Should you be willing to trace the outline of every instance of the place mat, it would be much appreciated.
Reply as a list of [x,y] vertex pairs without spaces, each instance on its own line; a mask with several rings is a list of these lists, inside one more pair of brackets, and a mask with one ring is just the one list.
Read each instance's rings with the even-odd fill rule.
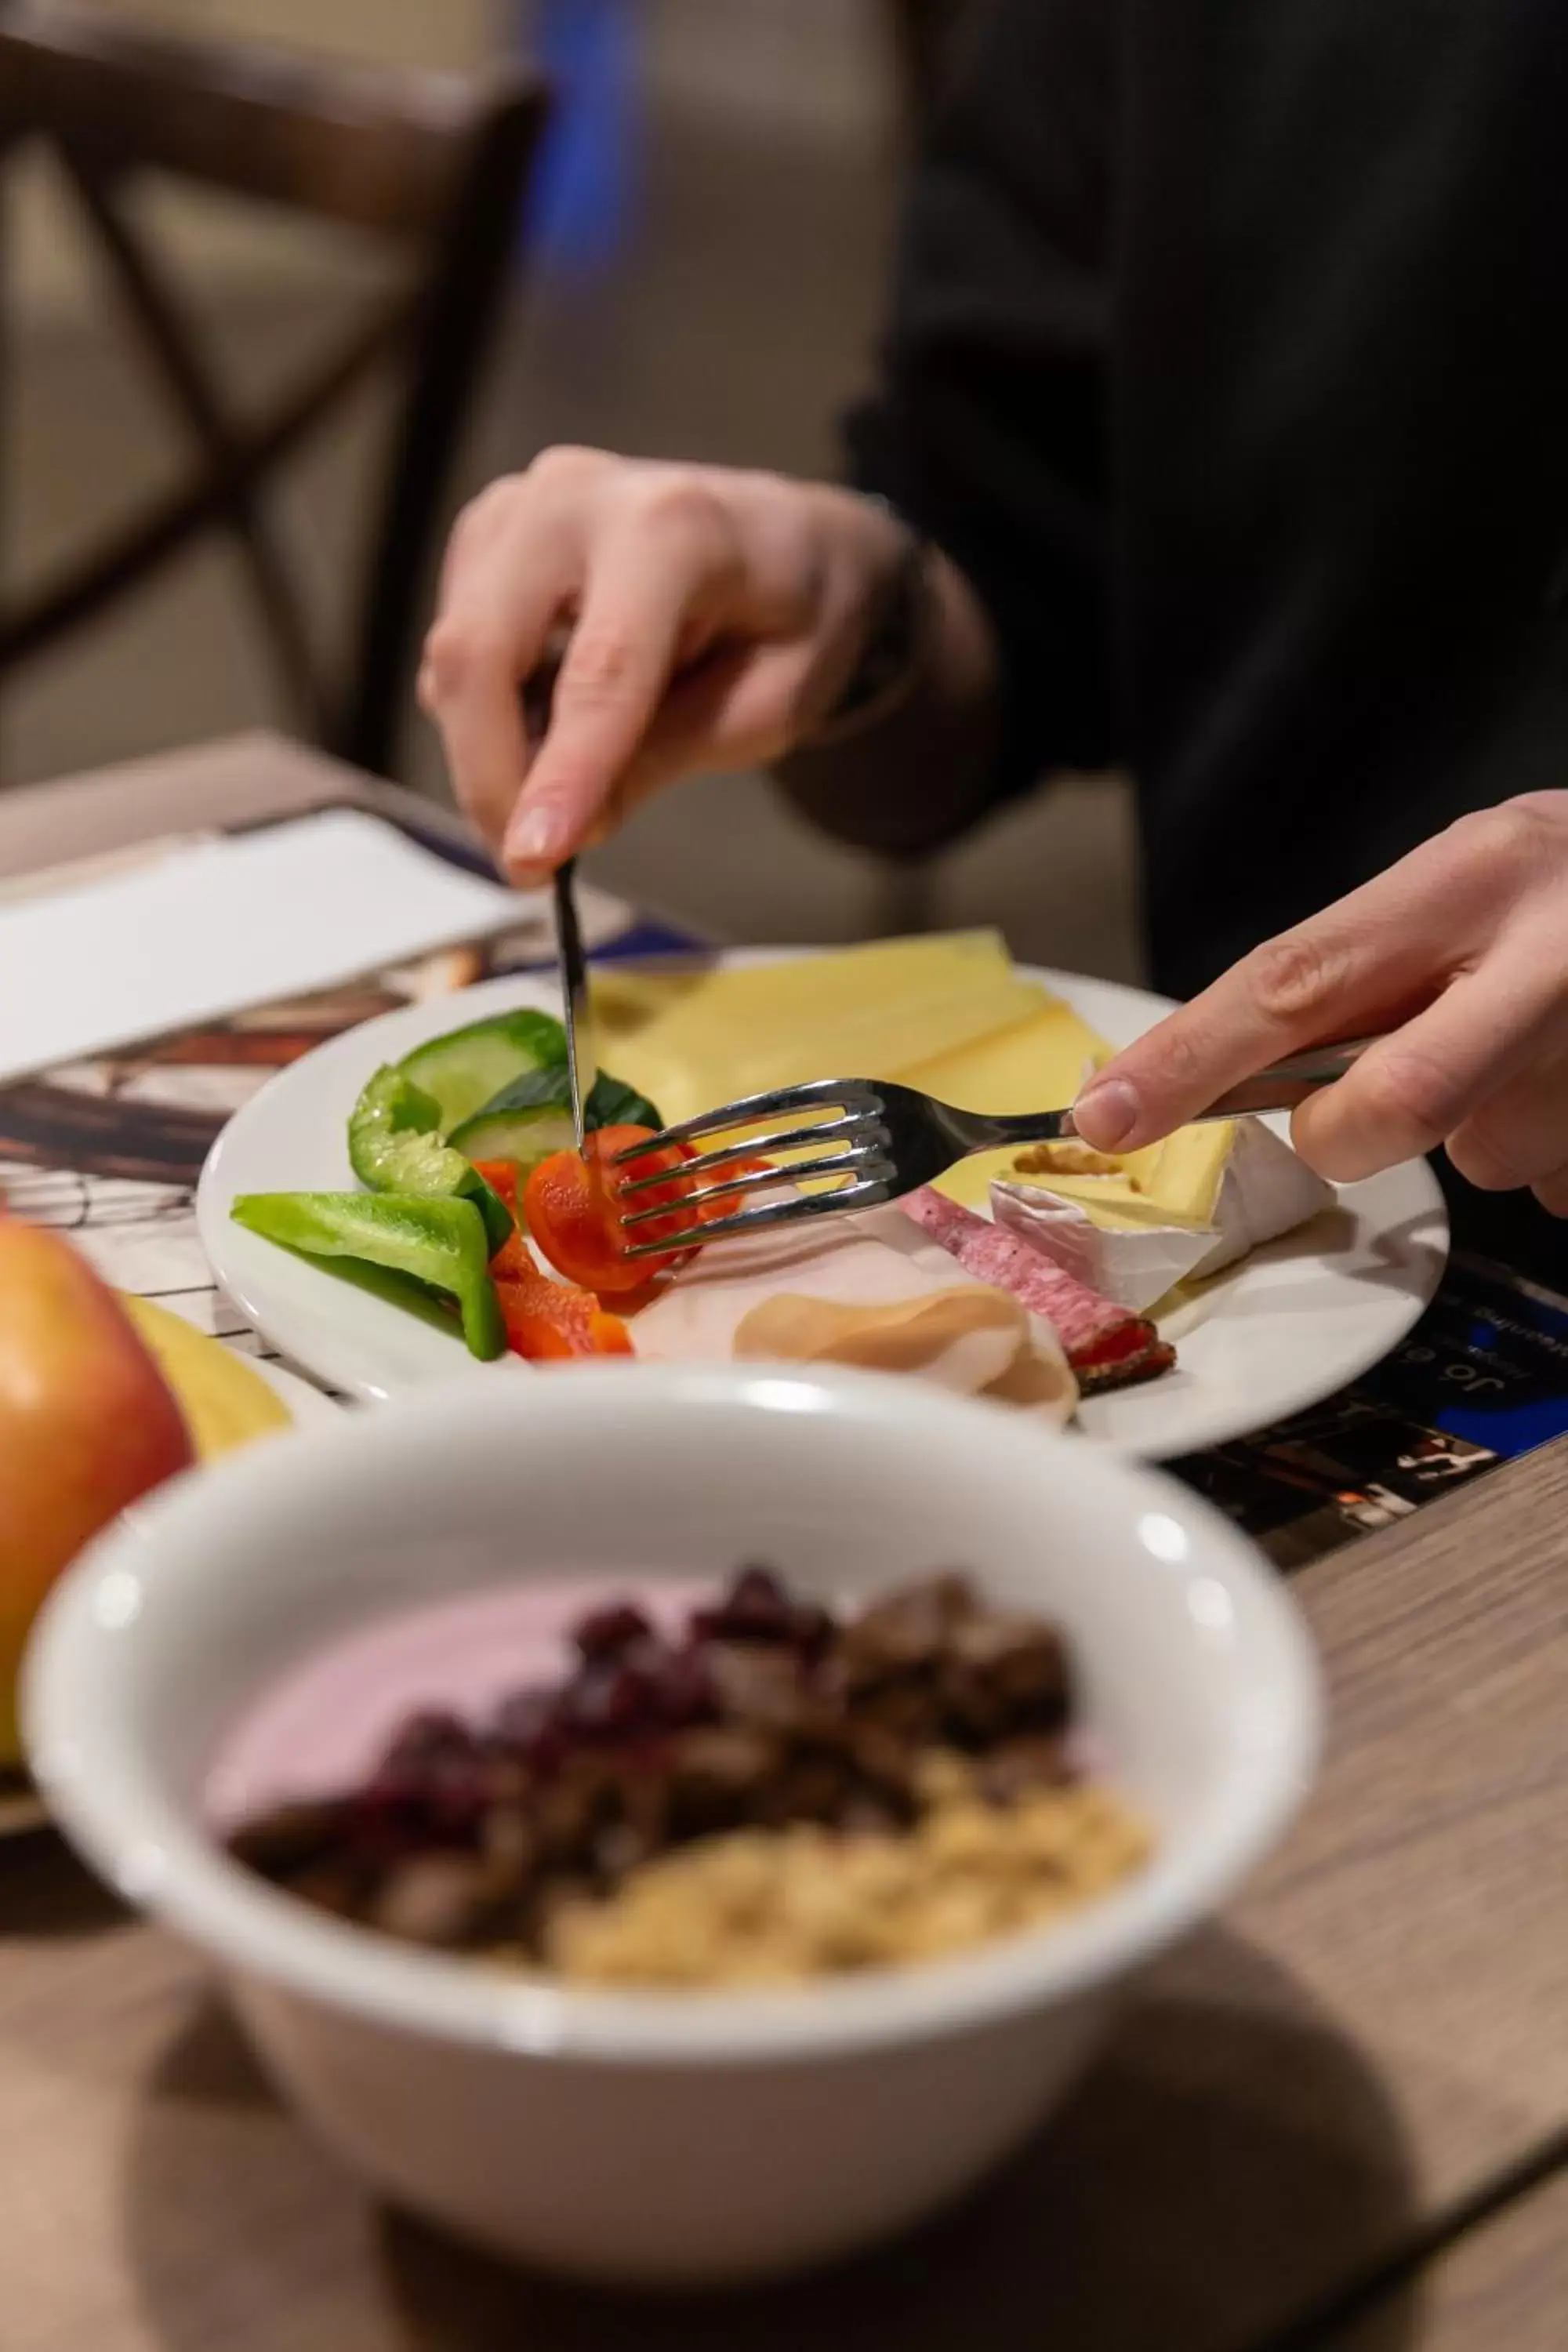
[[1461,1253],[1453,1258],[1437,1295],[1405,1342],[1362,1380],[1316,1406],[1247,1438],[1168,1466],[1250,1534],[1283,1570],[1298,1569],[1355,1538],[1405,1518],[1426,1503],[1568,1432],[1568,1299],[1485,1259]]

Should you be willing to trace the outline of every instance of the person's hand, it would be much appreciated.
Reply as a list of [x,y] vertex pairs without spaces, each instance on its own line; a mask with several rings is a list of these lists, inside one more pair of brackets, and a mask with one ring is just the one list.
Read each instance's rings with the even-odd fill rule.
[[1342,1080],[1296,1112],[1293,1137],[1304,1158],[1329,1180],[1352,1181],[1445,1144],[1455,1167],[1488,1191],[1531,1187],[1549,1212],[1568,1216],[1568,792],[1533,794],[1466,818],[1325,912],[1263,946],[1116,1059],[1085,1088],[1076,1118],[1085,1139],[1102,1151],[1132,1150],[1182,1125],[1232,1087],[1297,1049],[1367,1034],[1384,1036]]
[[[805,738],[830,711],[851,675],[878,593],[902,561],[906,536],[893,517],[850,493],[760,473],[629,460],[584,449],[556,448],[485,490],[458,519],[446,560],[437,614],[426,641],[418,694],[442,733],[457,796],[516,882],[538,880],[661,784],[706,770],[774,761]],[[545,735],[529,742],[519,694],[568,633]]]

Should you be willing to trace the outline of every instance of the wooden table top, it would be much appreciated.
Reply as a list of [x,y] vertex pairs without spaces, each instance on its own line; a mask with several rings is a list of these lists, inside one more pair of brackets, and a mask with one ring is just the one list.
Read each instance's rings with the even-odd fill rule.
[[[1327,1663],[1330,1754],[1318,1792],[1278,1855],[1226,1916],[1154,1972],[1110,2053],[1041,2144],[968,2209],[920,2239],[824,2281],[699,2305],[607,2302],[523,2279],[373,2206],[279,2106],[195,1959],[166,1936],[121,1914],[48,1835],[0,1848],[0,2352],[598,2352],[858,2347],[877,2335],[903,2352],[1277,2352],[1314,2344],[1327,2352],[1546,2352],[1568,2338],[1568,1444],[1510,1466],[1293,1579]],[[143,792],[142,832],[272,808],[338,788],[342,774],[273,739],[250,739],[115,779],[121,838]],[[59,790],[60,828],[46,825],[48,793],[26,795],[25,856],[0,800],[0,873],[82,854],[84,799]]]

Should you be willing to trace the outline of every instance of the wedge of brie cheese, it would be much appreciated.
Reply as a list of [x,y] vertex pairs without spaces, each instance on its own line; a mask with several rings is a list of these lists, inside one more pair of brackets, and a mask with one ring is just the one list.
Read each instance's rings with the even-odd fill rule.
[[1143,1313],[1182,1282],[1218,1273],[1265,1244],[1292,1231],[1332,1203],[1334,1190],[1307,1167],[1289,1144],[1256,1118],[1185,1129],[1161,1143],[1114,1160],[1073,1144],[1041,1147],[1015,1155],[1005,1175],[993,1175],[991,1202],[994,1218],[1087,1284],[1133,1312]]

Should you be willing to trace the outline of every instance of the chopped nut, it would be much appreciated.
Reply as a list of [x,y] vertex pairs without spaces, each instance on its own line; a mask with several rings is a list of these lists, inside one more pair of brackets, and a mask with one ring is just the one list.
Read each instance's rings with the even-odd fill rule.
[[973,1769],[975,1783],[982,1794],[993,1804],[1011,1805],[1034,1790],[1065,1785],[1075,1778],[1061,1738],[1049,1735],[1015,1738],[979,1760]]
[[1112,1791],[1073,1787],[1037,1793],[1007,1811],[964,1797],[939,1803],[913,1835],[848,1837],[801,1823],[779,1833],[751,1831],[701,1841],[637,1869],[609,1899],[557,1907],[545,1937],[546,1958],[565,1976],[584,1981],[695,1987],[793,1982],[822,1973],[939,1957],[1041,1922],[1087,1902],[1136,1868],[1148,1853],[1148,1834]]
[[714,1642],[707,1651],[707,1666],[710,1685],[721,1715],[731,1721],[783,1730],[795,1729],[812,1712],[798,1655],[788,1648],[758,1643]]
[[342,1834],[343,1808],[333,1801],[286,1803],[243,1824],[230,1838],[230,1850],[236,1859],[269,1878],[290,1878],[328,1853]]
[[669,1800],[671,1822],[678,1836],[688,1837],[741,1826],[778,1767],[782,1750],[773,1736],[754,1728],[719,1727],[685,1732],[672,1744],[669,1760]]
[[457,1948],[471,1941],[491,1902],[483,1863],[474,1855],[425,1853],[396,1864],[369,1911],[369,1923],[405,1940],[440,1948]]
[[955,1628],[975,1613],[976,1604],[969,1581],[959,1575],[947,1575],[912,1587],[866,1611],[844,1631],[839,1646],[855,1683],[868,1684],[933,1663],[946,1647]]

